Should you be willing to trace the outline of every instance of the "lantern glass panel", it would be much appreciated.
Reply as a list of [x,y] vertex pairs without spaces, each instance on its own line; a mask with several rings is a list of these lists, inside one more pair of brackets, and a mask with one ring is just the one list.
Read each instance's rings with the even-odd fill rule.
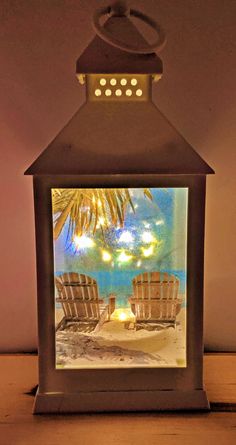
[[167,368],[186,367],[186,296],[187,280],[186,269],[188,188],[150,188],[64,188],[52,189],[52,205],[54,240],[55,316],[56,369],[81,368],[123,368],[156,367]]

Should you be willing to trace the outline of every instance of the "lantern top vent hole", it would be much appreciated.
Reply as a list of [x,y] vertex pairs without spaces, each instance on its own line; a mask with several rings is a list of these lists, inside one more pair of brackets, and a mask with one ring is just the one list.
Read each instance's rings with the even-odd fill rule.
[[94,101],[144,101],[149,99],[151,94],[151,90],[150,86],[151,82],[150,76],[145,75],[127,74],[105,74],[95,75],[91,74],[86,76],[87,96],[89,100]]

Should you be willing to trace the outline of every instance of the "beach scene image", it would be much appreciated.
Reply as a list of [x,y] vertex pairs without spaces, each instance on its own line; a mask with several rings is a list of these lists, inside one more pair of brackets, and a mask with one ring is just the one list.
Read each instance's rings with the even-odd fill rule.
[[55,365],[56,369],[109,368],[132,368],[149,367],[174,368],[187,366],[186,351],[187,276],[186,269],[188,188],[57,188],[51,189],[54,247],[55,311],[55,339],[56,361]]

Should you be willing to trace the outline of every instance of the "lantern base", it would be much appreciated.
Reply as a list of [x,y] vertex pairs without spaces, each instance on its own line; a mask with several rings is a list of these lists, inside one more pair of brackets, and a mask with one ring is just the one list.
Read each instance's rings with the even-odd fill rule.
[[35,400],[33,414],[56,413],[80,413],[91,412],[140,411],[191,410],[209,410],[210,408],[205,390],[190,390],[186,391],[170,390],[159,390],[157,391],[132,391],[106,392],[60,393],[43,393],[37,392]]

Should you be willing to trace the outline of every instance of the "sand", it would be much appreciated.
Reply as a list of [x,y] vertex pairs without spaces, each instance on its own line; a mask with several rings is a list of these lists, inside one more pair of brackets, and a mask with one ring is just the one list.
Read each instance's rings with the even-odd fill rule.
[[[75,323],[68,326],[67,330],[58,330],[56,334],[57,368],[75,368],[79,369],[84,368],[91,368],[160,367],[186,367],[185,328],[185,319],[186,311],[183,307],[177,317],[175,329],[172,327],[158,326],[158,330],[154,331],[127,329],[127,320],[123,321],[118,320],[118,313],[114,313],[111,321],[104,323],[99,332],[84,333],[78,332]],[[56,317],[57,323],[61,320],[62,312],[59,308],[56,312]],[[127,317],[131,317],[128,313],[129,309],[122,309],[122,312],[127,313]],[[132,318],[130,320],[132,329]]]

